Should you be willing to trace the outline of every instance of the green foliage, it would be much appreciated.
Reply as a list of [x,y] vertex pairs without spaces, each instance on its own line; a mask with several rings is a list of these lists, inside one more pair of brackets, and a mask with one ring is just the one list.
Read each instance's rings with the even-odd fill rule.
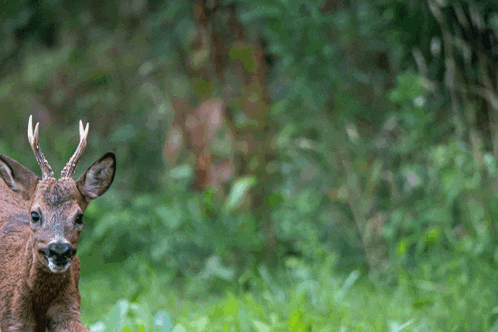
[[[496,322],[496,316],[491,309],[497,298],[497,290],[492,281],[495,274],[485,261],[476,260],[471,264],[463,257],[442,257],[422,263],[416,274],[403,270],[397,271],[398,287],[385,289],[376,287],[357,270],[341,277],[334,272],[337,262],[333,256],[311,265],[300,259],[288,258],[284,269],[273,275],[262,265],[249,278],[255,289],[248,294],[239,287],[214,298],[195,300],[161,284],[161,277],[149,279],[158,284],[144,293],[134,302],[119,300],[110,308],[105,309],[106,314],[92,327],[92,331],[301,331],[332,331],[336,330],[373,331],[409,331],[490,330]],[[112,271],[107,277],[103,275],[100,279],[119,277],[120,271]],[[157,301],[157,289],[162,289],[163,300]],[[83,296],[90,289],[82,285]],[[93,306],[99,306],[101,301],[94,301]],[[482,299],[476,302],[475,297]],[[88,316],[84,315],[84,323]]]
[[245,177],[235,181],[227,198],[225,208],[227,211],[231,211],[238,207],[242,204],[244,197],[247,197],[247,192],[253,187],[257,184],[257,179],[254,177]]
[[141,331],[168,332],[178,330],[178,326],[173,329],[170,315],[164,311],[157,312],[153,318],[151,318],[148,311],[144,307],[134,303],[130,303],[125,300],[119,300],[104,318],[102,323],[100,321],[89,327],[90,331],[94,332],[99,331]]
[[[449,45],[442,42],[441,29],[426,2],[402,1],[373,1],[341,2],[335,9],[325,10],[327,1],[220,1],[217,10],[233,5],[244,24],[241,33],[256,44],[264,38],[269,72],[266,80],[272,101],[270,114],[278,132],[270,144],[279,151],[272,173],[282,184],[267,196],[258,218],[250,211],[252,192],[268,185],[255,174],[235,170],[234,179],[200,193],[190,189],[199,167],[186,150],[178,151],[180,164],[167,164],[165,141],[175,116],[172,102],[194,95],[201,99],[234,92],[216,90],[216,83],[187,70],[211,72],[209,50],[191,51],[200,39],[190,2],[147,2],[114,2],[101,5],[94,1],[74,4],[67,1],[6,1],[0,13],[0,150],[35,170],[36,165],[25,136],[25,124],[30,113],[41,121],[41,145],[55,169],[61,169],[77,143],[75,123],[81,118],[91,123],[91,132],[81,171],[106,150],[114,150],[118,159],[118,174],[111,190],[88,207],[78,253],[83,265],[81,283],[83,321],[95,331],[412,331],[476,331],[497,329],[495,273],[498,261],[496,183],[495,129],[488,113],[478,113],[494,105],[476,101],[479,95],[493,96],[474,67],[455,73],[463,79],[452,83],[440,47],[460,47],[453,53],[468,52],[463,33]],[[218,130],[210,146],[218,157],[239,158],[229,130]],[[251,46],[229,47],[225,58],[241,62],[245,75],[258,69]],[[233,106],[224,114],[238,132],[259,125]],[[268,231],[276,244],[278,263],[274,264],[261,254]],[[459,66],[486,66],[480,52],[455,64]],[[251,172],[264,161],[254,158],[243,163]],[[490,15],[487,33],[496,32],[496,15]],[[456,99],[447,92],[450,83],[458,87]],[[261,215],[272,221],[267,230],[262,224]],[[176,136],[186,146],[191,138]],[[56,39],[48,48],[50,35]],[[460,6],[468,11],[466,0]]]
[[[142,194],[128,201],[112,198],[112,191],[105,200],[95,201],[86,212],[85,217],[86,228],[78,251],[84,263],[85,257],[89,257],[88,263],[101,266],[125,262],[137,268],[143,264],[161,269],[167,267],[173,274],[177,272],[187,276],[197,275],[202,280],[215,276],[230,281],[234,280],[235,267],[247,269],[249,265],[238,266],[236,262],[241,259],[239,255],[255,254],[261,249],[261,242],[256,221],[251,215],[240,213],[230,213],[239,197],[247,188],[242,188],[245,182],[235,182],[233,190],[235,194],[228,196],[225,206],[212,206],[200,195],[194,195],[178,187],[174,194],[154,195]],[[219,212],[216,218],[207,218],[203,210],[207,205]],[[219,255],[226,261],[236,265],[228,268],[223,266]],[[91,257],[93,252],[99,252],[101,261]],[[99,222],[92,221],[98,217]]]

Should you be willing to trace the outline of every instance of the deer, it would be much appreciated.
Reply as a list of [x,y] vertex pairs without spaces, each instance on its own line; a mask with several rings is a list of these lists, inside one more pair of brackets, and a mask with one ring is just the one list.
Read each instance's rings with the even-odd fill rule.
[[28,126],[28,139],[42,173],[41,177],[14,159],[0,153],[0,225],[0,332],[38,332],[89,331],[80,321],[80,307],[81,297],[78,286],[80,277],[80,261],[76,255],[79,237],[83,227],[83,214],[90,201],[104,194],[113,182],[116,168],[116,159],[114,153],[108,152],[89,167],[76,181],[72,178],[77,164],[86,147],[89,124],[84,128],[81,120],[79,124],[80,141],[76,150],[62,171],[60,179],[56,180],[53,172],[39,146],[38,122],[33,133],[32,116],[30,116]]

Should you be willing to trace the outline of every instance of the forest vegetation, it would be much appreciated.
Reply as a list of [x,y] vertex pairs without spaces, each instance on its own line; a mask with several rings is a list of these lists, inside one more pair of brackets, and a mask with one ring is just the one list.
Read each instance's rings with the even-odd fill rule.
[[238,331],[247,332],[294,331],[498,331],[498,166],[498,10],[493,2],[429,0],[319,0],[219,0],[169,1],[145,0],[3,0],[0,12],[0,151],[39,172],[25,133],[29,114],[40,124],[42,149],[56,172],[61,169],[77,147],[77,121],[90,122],[87,149],[76,172],[76,177],[104,152],[113,151],[117,158],[117,173],[111,189],[87,209],[78,251],[81,262],[82,322],[93,331]]

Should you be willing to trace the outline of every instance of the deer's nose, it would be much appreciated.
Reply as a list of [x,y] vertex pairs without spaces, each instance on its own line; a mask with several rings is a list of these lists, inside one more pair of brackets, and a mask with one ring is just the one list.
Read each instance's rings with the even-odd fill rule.
[[74,251],[69,243],[51,243],[48,247],[48,257],[53,258],[57,260],[68,260],[72,258],[74,254],[75,251]]

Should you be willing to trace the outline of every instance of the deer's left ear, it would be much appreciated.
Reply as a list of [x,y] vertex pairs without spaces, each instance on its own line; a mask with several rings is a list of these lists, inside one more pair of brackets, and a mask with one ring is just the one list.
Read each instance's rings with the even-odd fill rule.
[[98,197],[105,193],[112,183],[114,178],[116,167],[116,161],[114,153],[108,152],[91,166],[75,181],[79,190],[88,201],[89,201]]

